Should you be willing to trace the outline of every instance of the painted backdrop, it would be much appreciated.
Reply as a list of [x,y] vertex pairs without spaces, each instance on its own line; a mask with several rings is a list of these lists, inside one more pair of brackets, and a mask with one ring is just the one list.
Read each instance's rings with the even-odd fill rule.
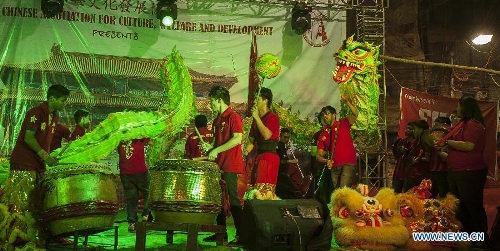
[[171,28],[161,27],[154,14],[156,1],[80,0],[66,1],[64,8],[65,12],[53,19],[45,19],[40,9],[40,1],[24,0],[3,0],[0,4],[0,28],[3,38],[0,42],[1,63],[30,63],[42,61],[50,56],[50,49],[54,43],[61,44],[63,51],[84,53],[159,59],[171,51],[173,46],[177,46],[189,67],[199,72],[219,75],[236,76],[239,82],[230,89],[234,102],[245,102],[247,96],[249,49],[251,42],[251,31],[256,32],[259,54],[270,53],[278,55],[282,60],[283,66],[281,74],[275,79],[265,81],[264,85],[274,91],[276,98],[298,110],[306,117],[311,116],[324,105],[332,104],[338,107],[338,92],[331,72],[335,67],[335,62],[332,56],[345,38],[344,11],[327,15],[318,10],[313,11],[314,21],[311,30],[303,36],[295,34],[290,27],[291,6],[275,5],[258,5],[226,3],[193,3],[190,7],[179,1],[179,13],[177,21]]
[[[44,17],[40,5],[40,0],[1,0],[0,5],[0,31],[2,35],[0,42],[0,71],[3,65],[19,65],[36,63],[48,59],[52,54],[51,49],[55,44],[61,46],[61,51],[94,55],[94,54],[149,59],[162,59],[175,45],[184,58],[186,65],[197,72],[237,78],[238,82],[231,87],[231,101],[237,103],[246,103],[248,92],[248,70],[252,32],[257,33],[258,54],[273,53],[282,60],[282,71],[276,78],[264,81],[264,86],[273,89],[276,101],[283,101],[285,106],[292,106],[292,111],[300,111],[301,116],[310,118],[325,105],[331,105],[340,109],[339,93],[331,73],[335,66],[333,55],[345,38],[345,11],[335,11],[313,10],[312,28],[302,36],[294,33],[290,26],[291,10],[292,6],[273,4],[245,3],[215,3],[208,1],[200,1],[178,2],[178,17],[173,26],[168,28],[161,25],[155,16],[156,0],[65,0],[64,12],[52,19]],[[2,79],[7,88],[16,87],[22,88],[30,83],[30,79],[3,75]],[[19,102],[16,109],[2,112],[18,113],[16,118],[21,118],[27,109]],[[68,60],[68,64],[77,78],[79,64]],[[48,77],[42,84],[44,89],[55,83]],[[87,90],[83,80],[79,89],[83,91]],[[1,120],[3,125],[17,122]],[[105,74],[113,69],[102,69]],[[70,114],[75,111],[66,111]]]

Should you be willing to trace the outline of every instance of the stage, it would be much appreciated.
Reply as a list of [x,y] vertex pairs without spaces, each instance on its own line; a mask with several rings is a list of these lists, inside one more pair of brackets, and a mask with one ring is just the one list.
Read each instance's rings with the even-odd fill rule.
[[[166,243],[166,231],[151,231],[147,231],[146,244],[146,251],[175,251],[186,250],[187,240],[187,232],[175,232],[173,243],[168,245]],[[128,224],[126,221],[126,214],[125,210],[120,210],[116,218],[115,225],[118,225],[118,250],[129,251],[135,250],[136,234],[127,231]],[[88,245],[86,249],[82,244],[85,237],[79,237],[79,246],[78,250],[114,250],[114,230],[109,230],[88,237]],[[500,205],[500,201],[497,196],[500,192],[500,187],[486,188],[484,191],[485,208],[488,216],[488,226],[491,229],[497,213],[496,207]],[[198,250],[216,251],[235,250],[247,250],[247,249],[236,247],[216,246],[215,242],[213,243],[203,242],[203,239],[211,235],[211,233],[199,233],[198,238]],[[56,251],[63,250],[73,250],[73,245],[59,245],[51,244],[47,250],[52,250]],[[230,242],[234,238],[235,230],[231,217],[229,218],[227,227]],[[331,250],[361,250],[356,248],[348,248],[332,247]],[[227,245],[226,241],[223,245]]]

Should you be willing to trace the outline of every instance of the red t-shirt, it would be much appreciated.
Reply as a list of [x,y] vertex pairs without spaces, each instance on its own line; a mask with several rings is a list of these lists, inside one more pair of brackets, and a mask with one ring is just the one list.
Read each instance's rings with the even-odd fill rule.
[[55,134],[54,132],[53,138],[51,142],[50,149],[51,152],[61,147],[61,143],[63,138],[69,141],[70,135],[71,133],[69,129],[66,125],[59,123],[56,125]]
[[[408,170],[407,155],[409,151],[407,150],[411,147],[411,143],[412,141],[408,138],[400,138],[393,144],[398,145],[403,145],[405,150],[401,153],[395,153],[394,157],[396,158],[396,162],[394,170],[393,177],[400,180],[406,180],[408,176]],[[396,155],[399,154],[399,156]]]
[[[280,123],[278,117],[274,113],[269,111],[269,112],[264,115],[261,119],[263,124],[272,132],[272,136],[268,139],[270,140],[274,140],[278,141],[280,130]],[[254,122],[253,120],[249,136],[250,135],[255,141],[253,142],[259,142],[257,141],[263,140],[263,136],[260,133],[256,125],[255,120]]]
[[429,165],[430,171],[435,172],[447,172],[448,170],[448,166],[445,160],[442,159],[439,155],[439,151],[435,149],[431,149],[429,155]]
[[[411,142],[409,149],[405,157],[405,163],[407,171],[407,177],[419,180],[429,178],[430,171],[429,162],[423,160],[425,156],[425,151],[421,143],[419,138],[414,138]],[[413,162],[416,160],[416,163]]]
[[321,128],[321,129],[314,134],[312,139],[311,144],[313,146],[317,146],[319,139],[320,135],[327,129],[324,127]]
[[[231,107],[228,107],[223,113],[216,118],[214,122],[212,127],[214,139],[214,147],[217,147],[223,144],[233,137],[233,133],[243,133],[242,120],[240,115],[233,111]],[[223,172],[239,173],[243,173],[244,169],[244,163],[242,153],[242,147],[240,143],[238,145],[230,149],[220,153],[215,161]]]
[[[197,134],[196,133],[192,133],[186,140],[185,149],[187,157],[191,159],[193,158],[200,157],[202,156],[200,140]],[[198,130],[204,141],[208,143],[211,143],[213,139],[213,135],[211,131],[210,131],[205,127],[200,127],[202,128],[198,128]]]
[[473,150],[467,152],[458,150],[452,147],[448,147],[448,153],[447,162],[450,170],[454,171],[477,170],[487,168],[484,158],[483,153],[484,153],[486,137],[485,132],[485,127],[481,123],[474,120],[470,120],[465,122],[461,129],[453,136],[452,140],[463,141],[467,141],[471,142],[475,145]]
[[48,152],[49,151],[51,142],[56,129],[56,125],[59,119],[59,115],[57,111],[52,112],[52,121],[49,122],[49,116],[48,103],[45,102],[29,110],[26,115],[21,126],[21,129],[14,148],[11,155],[10,163],[18,165],[18,167],[25,168],[23,171],[36,171],[43,174],[46,170],[44,161],[40,158],[34,150],[32,150],[24,140],[25,135],[27,130],[35,131],[35,137],[41,148]]
[[[265,183],[276,184],[277,182],[278,172],[280,161],[278,154],[275,152],[263,152],[265,153],[258,154],[256,158],[256,177],[255,183]],[[280,130],[279,131],[280,125],[279,119],[274,113],[270,111],[261,117],[262,122],[272,133],[271,137],[267,140],[273,140],[278,141]],[[258,150],[258,142],[264,139],[257,127],[255,121],[253,121],[250,133],[249,135],[254,139],[254,143]]]
[[339,131],[337,134],[336,145],[334,151],[333,162],[334,160],[333,166],[338,167],[347,164],[357,164],[356,154],[352,138],[350,133],[351,125],[347,118],[343,118],[339,121],[335,121],[333,126],[327,130],[323,130],[318,141],[317,149],[330,152],[334,146],[331,143],[333,136],[330,135],[330,132],[337,129],[337,124],[340,122]]
[[[311,155],[310,157],[311,159],[310,170],[312,174],[316,175],[317,172],[319,168],[323,166],[323,163],[319,162],[316,158],[316,156]],[[319,137],[323,130],[323,128],[322,128],[314,134],[311,142],[311,146],[317,147],[318,143]]]
[[74,129],[70,136],[70,141],[71,141],[79,139],[84,135],[85,135],[85,128],[80,125],[77,124]]
[[119,160],[119,164],[120,174],[137,174],[146,172],[148,170],[145,161],[145,146],[149,141],[149,139],[143,139],[139,140],[135,140],[122,142],[121,141],[118,147]]

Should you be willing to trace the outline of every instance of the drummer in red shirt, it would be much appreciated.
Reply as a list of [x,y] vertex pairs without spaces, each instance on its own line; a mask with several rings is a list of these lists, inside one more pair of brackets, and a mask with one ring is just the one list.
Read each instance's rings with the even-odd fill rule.
[[280,158],[276,151],[279,137],[280,127],[280,123],[277,115],[270,110],[272,102],[273,95],[270,89],[262,87],[258,96],[256,107],[252,108],[252,116],[254,120],[251,127],[249,135],[249,139],[245,147],[245,153],[247,154],[255,150],[257,154],[252,172],[252,178],[255,173],[255,180],[251,180],[254,185],[254,190],[247,193],[247,198],[251,199],[253,198],[267,200],[272,200],[277,199],[275,192],[280,162]]
[[144,198],[144,206],[141,214],[142,218],[142,221],[151,221],[152,217],[150,213],[149,204],[149,189],[151,177],[145,161],[145,146],[151,141],[147,139],[138,139],[120,142],[118,147],[119,161],[120,179],[123,186],[126,201],[127,215],[127,220],[129,224],[128,230],[131,232],[135,232],[135,225],[138,220],[137,214],[138,210],[139,192],[141,192]]
[[[10,162],[10,172],[4,188],[5,193],[1,198],[0,202],[17,211],[11,213],[28,211],[33,213],[17,219],[25,222],[19,222],[12,224],[4,225],[0,231],[8,234],[5,239],[0,239],[1,243],[13,241],[9,245],[19,244],[23,245],[27,242],[35,242],[35,235],[38,229],[39,236],[45,237],[45,233],[42,227],[32,222],[40,222],[31,218],[30,216],[39,217],[38,206],[39,201],[38,192],[38,184],[40,177],[46,170],[46,164],[50,166],[57,165],[57,160],[49,155],[50,145],[59,119],[59,115],[58,111],[64,108],[70,92],[67,88],[61,85],[51,85],[47,92],[47,101],[31,109],[27,112],[22,124],[16,143],[11,155]],[[27,231],[16,238],[10,238],[12,233],[18,233]],[[29,229],[19,229],[15,227],[21,225],[25,225]]]
[[[351,114],[337,121],[336,118],[336,109],[330,106],[323,107],[321,113],[326,124],[325,129],[320,136],[317,147],[318,148],[317,159],[319,162],[326,163],[327,168],[330,169],[332,181],[335,189],[345,187],[343,186],[350,187],[356,182],[357,160],[356,153],[350,131],[351,131],[351,127],[357,119],[358,111],[351,101],[342,96],[342,99],[350,110]],[[333,156],[329,156],[331,152],[333,152]]]
[[59,122],[56,126],[55,132],[50,146],[50,152],[51,152],[59,148],[61,148],[62,142],[63,138],[64,139],[67,141],[69,141],[71,133],[71,132],[68,127],[64,124],[60,123]]
[[[190,159],[201,157],[203,156],[202,151],[202,145],[200,142],[200,138],[196,132],[187,137],[185,145],[186,157]],[[207,125],[208,121],[206,115],[197,115],[195,118],[195,125],[199,133],[202,138],[203,142],[211,144],[213,139],[213,133],[207,129]]]
[[[228,191],[229,196],[230,212],[233,218],[236,231],[235,240],[229,243],[228,246],[239,246],[239,236],[241,228],[241,223],[242,207],[237,187],[238,176],[244,173],[244,164],[241,145],[243,129],[242,117],[234,111],[229,105],[230,101],[229,91],[221,86],[213,86],[209,93],[212,111],[218,115],[212,124],[212,128],[214,139],[212,145],[204,144],[204,151],[209,151],[208,155],[208,159],[217,163],[222,172],[221,179],[225,181]],[[217,216],[217,224],[226,226],[226,215],[222,213]],[[212,242],[216,241],[216,234],[203,239],[206,242]],[[227,232],[224,238],[227,239]]]
[[78,109],[74,114],[74,118],[76,125],[70,137],[70,141],[76,140],[82,137],[90,126],[90,113],[88,110],[84,109]]

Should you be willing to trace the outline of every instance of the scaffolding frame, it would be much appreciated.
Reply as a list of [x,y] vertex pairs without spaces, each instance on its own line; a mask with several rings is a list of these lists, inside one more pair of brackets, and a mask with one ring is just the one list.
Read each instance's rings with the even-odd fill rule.
[[[388,183],[387,167],[389,163],[387,148],[387,129],[386,88],[385,65],[381,64],[377,70],[380,75],[379,84],[380,91],[378,108],[377,111],[379,120],[378,125],[381,132],[381,143],[378,149],[370,152],[368,151],[360,153],[358,160],[359,168],[359,180],[373,188],[378,189],[382,187],[386,187]],[[380,55],[383,55],[385,48],[385,9],[389,7],[389,0],[377,6],[365,6],[356,9],[356,33],[358,41],[373,43],[371,44],[380,45]]]

